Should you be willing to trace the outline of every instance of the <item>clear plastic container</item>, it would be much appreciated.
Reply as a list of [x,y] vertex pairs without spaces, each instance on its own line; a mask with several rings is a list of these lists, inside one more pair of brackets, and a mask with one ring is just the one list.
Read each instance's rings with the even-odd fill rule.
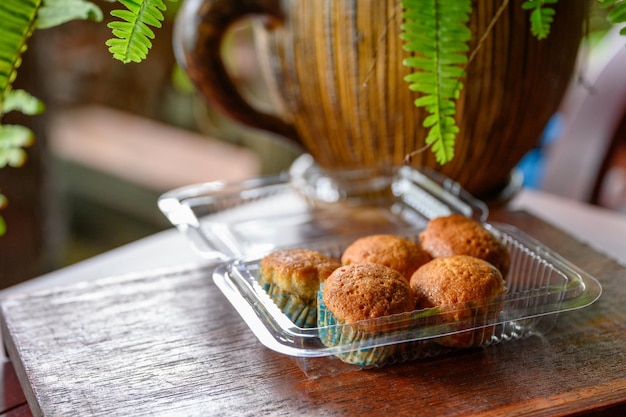
[[[318,169],[309,159],[303,158],[295,163],[290,173],[284,176],[263,178],[236,184],[210,183],[191,186],[169,192],[160,198],[159,207],[175,226],[188,237],[195,248],[205,258],[220,261],[212,278],[262,344],[275,351],[292,357],[305,373],[311,378],[364,368],[341,360],[353,352],[381,347],[387,354],[375,366],[439,355],[457,348],[447,346],[452,339],[470,340],[470,346],[483,346],[548,332],[557,320],[558,313],[588,306],[600,297],[602,287],[596,280],[539,242],[508,224],[484,224],[505,242],[511,254],[511,268],[506,278],[506,294],[490,306],[459,306],[487,312],[463,321],[453,321],[446,312],[436,308],[417,311],[331,328],[301,328],[294,325],[277,307],[258,283],[260,259],[272,250],[288,247],[309,248],[339,258],[345,247],[359,237],[375,233],[393,233],[417,240],[419,232],[431,218],[454,213],[460,213],[484,222],[488,214],[485,206],[466,193],[455,183],[438,175],[404,167],[378,176],[368,172],[348,172],[349,181],[345,182],[334,173],[330,177]],[[325,346],[320,336],[323,332],[331,331],[346,334],[363,328],[372,329],[349,343]]]
[[256,254],[264,254],[273,248],[297,245],[322,239],[347,238],[379,232],[395,233],[422,229],[431,218],[454,213],[459,213],[483,222],[489,214],[486,205],[470,195],[455,182],[434,172],[419,171],[406,167],[383,171],[359,170],[328,174],[318,169],[307,154],[293,164],[289,173],[283,175],[263,177],[235,183],[214,182],[192,185],[170,191],[159,198],[158,204],[161,211],[190,241],[193,247],[203,258],[224,261]]

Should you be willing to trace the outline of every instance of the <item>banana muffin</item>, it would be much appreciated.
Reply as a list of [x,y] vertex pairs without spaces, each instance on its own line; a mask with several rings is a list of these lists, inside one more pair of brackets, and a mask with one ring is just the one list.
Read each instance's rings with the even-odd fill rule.
[[415,270],[430,260],[431,258],[427,252],[423,250],[419,243],[410,240],[399,236],[388,234],[379,234],[366,236],[356,240],[345,249],[341,258],[342,265],[348,265],[356,263],[375,263],[384,265],[400,272],[408,281]]
[[320,283],[324,280],[337,268],[341,266],[340,262],[316,251],[305,249],[282,249],[270,253],[261,260],[260,267],[259,282],[264,289],[279,308],[285,314],[299,327],[315,327],[317,323],[317,293],[320,288]]
[[466,331],[435,339],[437,343],[447,346],[456,347],[470,347],[480,345],[493,334],[493,326],[487,326],[488,320],[496,317],[502,306],[502,295],[504,291],[504,281],[500,272],[495,266],[481,259],[465,255],[435,258],[417,270],[411,277],[410,284],[416,298],[416,307],[420,309],[440,307],[442,312],[442,320],[451,324],[450,328],[452,332],[478,327],[478,329]]
[[476,220],[457,214],[452,215],[431,219],[420,235],[420,241],[422,248],[434,258],[458,255],[467,255],[482,259],[494,265],[505,278],[510,268],[510,254],[503,242]]
[[[398,271],[383,265],[372,263],[360,263],[343,266],[335,270],[324,283],[318,306],[318,323],[320,338],[326,346],[332,346],[364,343],[370,339],[390,330],[383,324],[370,320],[414,310],[415,300],[411,289],[406,279]],[[342,361],[362,366],[381,365],[393,353],[393,344],[370,348],[364,348],[343,353],[337,355]]]

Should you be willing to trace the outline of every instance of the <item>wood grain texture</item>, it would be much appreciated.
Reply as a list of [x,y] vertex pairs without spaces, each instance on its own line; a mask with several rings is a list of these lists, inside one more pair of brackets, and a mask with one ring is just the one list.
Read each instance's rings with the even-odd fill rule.
[[211,281],[211,266],[114,278],[10,298],[2,302],[2,320],[7,347],[35,415],[57,416],[78,415],[137,416],[282,415],[419,415],[559,415],[626,410],[626,348],[623,343],[626,326],[626,313],[622,301],[626,295],[626,269],[526,212],[494,211],[492,219],[516,225],[600,279],[605,291],[601,299],[589,308],[561,314],[554,329],[545,335],[441,357],[310,380],[291,359],[262,347]]

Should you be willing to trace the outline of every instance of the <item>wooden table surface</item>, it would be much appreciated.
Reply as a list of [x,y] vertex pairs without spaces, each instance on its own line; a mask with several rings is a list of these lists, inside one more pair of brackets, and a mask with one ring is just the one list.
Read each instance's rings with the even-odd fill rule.
[[[543,337],[534,337],[447,356],[310,380],[290,358],[266,349],[256,339],[210,279],[205,279],[206,325],[212,337],[207,342],[207,357],[197,358],[195,379],[178,380],[175,374],[162,369],[157,381],[159,385],[153,392],[136,392],[132,386],[126,387],[134,395],[126,401],[120,401],[118,410],[99,410],[97,388],[87,389],[82,393],[58,391],[56,400],[38,398],[28,381],[21,380],[27,396],[20,389],[13,365],[5,359],[0,376],[0,416],[21,416],[40,415],[39,401],[58,401],[56,410],[62,409],[64,400],[83,401],[82,415],[299,415],[466,415],[621,415],[626,409],[626,307],[626,269],[613,260],[527,212],[500,209],[491,212],[490,221],[510,223],[536,238],[598,279],[605,288],[602,297],[589,308],[560,314],[554,329]],[[129,372],[139,372],[130,379],[150,378],[150,374],[140,374],[149,364],[135,364]],[[76,381],[66,381],[61,387],[73,387]],[[210,272],[200,269],[198,279]],[[68,415],[55,411],[48,415]],[[175,351],[171,361],[176,362]]]

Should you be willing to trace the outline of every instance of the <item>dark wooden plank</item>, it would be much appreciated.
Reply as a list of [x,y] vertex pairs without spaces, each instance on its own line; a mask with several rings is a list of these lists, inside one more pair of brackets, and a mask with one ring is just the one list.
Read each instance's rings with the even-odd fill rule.
[[590,308],[561,314],[554,328],[544,335],[441,357],[390,366],[386,368],[308,379],[292,359],[263,348],[211,281],[211,268],[175,271],[165,274],[113,278],[9,300],[1,305],[11,359],[20,373],[35,415],[201,415],[351,415],[357,413],[414,415],[424,411],[431,415],[481,414],[486,415],[553,415],[622,410],[626,403],[626,347],[623,342],[626,326],[624,267],[532,216],[522,212],[495,212],[492,218],[519,226],[599,279],[605,288],[602,298]]

